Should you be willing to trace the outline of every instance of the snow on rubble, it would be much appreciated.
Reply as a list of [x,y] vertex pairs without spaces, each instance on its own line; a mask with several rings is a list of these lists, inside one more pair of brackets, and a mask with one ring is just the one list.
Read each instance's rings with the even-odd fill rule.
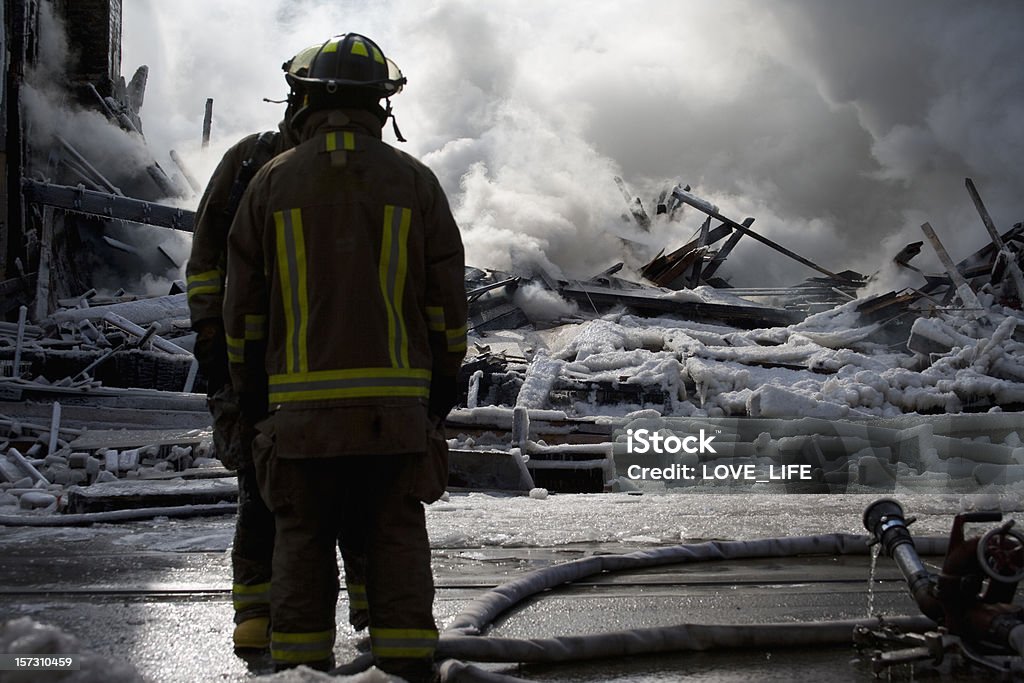
[[[914,329],[950,346],[948,352],[927,357],[874,341],[879,325],[862,323],[855,311],[860,299],[783,328],[744,330],[663,318],[642,318],[624,313],[550,330],[538,335],[537,344],[551,344],[535,358],[549,383],[559,375],[593,382],[610,381],[626,385],[658,386],[669,397],[663,415],[711,417],[743,416],[758,417],[887,417],[916,412],[959,413],[969,406],[983,405],[992,410],[1024,403],[1024,315],[1011,309],[990,309],[984,320],[971,320],[952,314],[923,319]],[[578,401],[569,412],[580,415],[593,414],[599,406]],[[624,415],[640,406],[620,405],[617,413]],[[535,394],[532,383],[524,383],[524,391]],[[526,375],[531,378],[538,374],[531,368]],[[536,395],[529,402],[539,408]],[[486,345],[486,334],[476,341]]]
[[[1024,403],[1024,315],[983,293],[984,315],[972,315],[952,307],[913,312],[915,320],[905,325],[910,337],[893,343],[882,323],[859,312],[868,300],[858,299],[812,315],[792,325],[746,329],[666,315],[646,318],[623,310],[546,326],[475,332],[467,367],[485,363],[469,381],[475,407],[456,409],[449,421],[450,446],[463,456],[483,450],[515,454],[512,489],[613,491],[633,488],[622,476],[627,459],[622,449],[623,431],[636,424],[675,430],[722,429],[720,421],[735,419],[778,421],[748,436],[740,426],[717,435],[729,458],[764,464],[786,450],[784,423],[805,419],[884,425],[887,441],[846,442],[834,453],[814,442],[824,455],[812,463],[830,483],[890,482],[897,476],[917,475],[921,482],[941,485],[973,475],[976,485],[1017,485],[1009,479],[1024,462],[1024,426],[1013,418]],[[231,503],[237,493],[214,458],[207,429],[131,430],[136,441],[125,441],[117,430],[75,429],[61,424],[56,403],[51,420],[0,418],[8,433],[0,468],[0,515],[45,515],[119,508],[113,501],[148,496],[159,505]],[[151,400],[155,409],[177,400],[205,423],[204,407],[196,395],[124,389],[117,395],[142,409]],[[566,477],[583,468],[597,468],[590,489],[565,488]],[[573,435],[584,421],[603,443],[584,443]],[[117,487],[125,480],[154,480],[160,491]],[[685,298],[724,301],[712,288],[697,288]],[[922,443],[911,459],[895,455],[910,439]],[[57,391],[59,387],[17,380],[21,388]],[[91,382],[81,390],[98,397],[103,388]],[[526,416],[517,438],[514,408]],[[971,468],[949,464],[957,457],[970,457]],[[105,491],[101,508],[87,502]],[[181,477],[207,480],[181,485]],[[941,424],[956,417],[952,429]],[[904,416],[911,422],[888,423]]]

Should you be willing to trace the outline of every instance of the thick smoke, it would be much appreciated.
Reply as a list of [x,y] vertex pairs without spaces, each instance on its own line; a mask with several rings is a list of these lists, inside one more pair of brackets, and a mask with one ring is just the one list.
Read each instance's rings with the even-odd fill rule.
[[[342,31],[370,34],[403,68],[410,84],[393,102],[399,124],[410,142],[402,147],[430,164],[448,190],[473,265],[528,272],[541,267],[568,277],[586,277],[622,260],[634,269],[662,246],[674,248],[689,238],[703,217],[689,208],[678,223],[658,219],[647,236],[622,219],[625,206],[612,178],[620,174],[653,214],[653,200],[661,190],[684,182],[736,220],[753,215],[755,229],[833,271],[851,268],[869,274],[879,270],[905,243],[922,239],[919,224],[929,219],[956,259],[981,246],[987,238],[963,187],[963,177],[973,177],[1001,229],[1022,218],[1019,198],[1024,79],[1016,53],[1024,23],[1024,5],[1010,2],[958,3],[951,0],[843,3],[796,0],[767,4],[755,0],[525,3],[510,0],[362,3],[313,0],[224,0],[220,2],[143,0],[125,4],[125,66],[147,63],[153,68],[144,114],[149,140],[184,153],[204,180],[225,148],[246,133],[275,126],[283,107],[260,102],[286,94],[279,63],[301,48]],[[719,273],[739,285],[785,284],[818,274],[745,238]],[[214,143],[204,156],[198,152],[204,98],[215,97]],[[935,270],[937,263],[926,246],[916,265]]]
[[[49,1],[39,5],[36,59],[26,73],[25,85],[21,92],[26,135],[31,152],[27,172],[31,178],[51,182],[77,184],[85,178],[62,167],[79,155],[108,182],[127,196],[158,200],[162,191],[150,178],[146,169],[154,163],[154,156],[141,135],[124,130],[95,108],[98,103],[83,104],[77,100],[68,81],[69,66],[78,57],[70,50],[65,27]],[[89,285],[106,292],[124,288],[132,293],[167,294],[173,279],[180,278],[188,249],[182,234],[167,230],[117,222],[81,221],[74,243],[84,245],[76,256],[77,270],[89,279]],[[104,237],[128,246],[128,252],[108,246]],[[106,190],[102,184],[89,188]],[[168,256],[156,249],[160,244]],[[74,151],[65,149],[63,139]]]
[[57,172],[47,157],[50,150],[61,150],[58,155],[66,155],[57,138],[65,139],[110,182],[130,196],[133,179],[146,178],[145,168],[154,161],[141,136],[128,133],[112,123],[98,110],[81,106],[72,98],[67,81],[67,66],[75,58],[70,52],[63,22],[55,15],[50,2],[42,2],[39,11],[38,56],[26,75],[23,99],[27,135],[35,152],[42,157],[32,160],[32,171],[47,176]]

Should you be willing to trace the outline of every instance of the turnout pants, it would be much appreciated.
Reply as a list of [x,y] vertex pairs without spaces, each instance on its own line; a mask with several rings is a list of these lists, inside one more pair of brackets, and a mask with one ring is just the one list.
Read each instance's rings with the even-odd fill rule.
[[333,545],[338,538],[347,548],[364,548],[366,558],[366,597],[369,608],[371,646],[378,668],[413,681],[429,679],[438,635],[432,612],[434,591],[423,506],[410,492],[413,467],[424,455],[362,455],[327,458],[295,459],[277,457],[270,452],[266,465],[257,466],[261,488],[277,522],[270,597],[272,618],[271,655],[278,667],[304,664],[319,667],[330,666],[335,638],[335,614],[339,583]]
[[[270,616],[270,594],[275,533],[274,515],[268,508],[259,489],[251,447],[254,430],[244,425],[244,420],[236,413],[227,420],[223,414],[214,412],[216,433],[219,448],[237,455],[238,509],[231,555],[233,580],[232,593],[234,612],[234,623],[239,624],[246,620]],[[344,566],[350,609],[350,623],[356,627],[364,623],[367,606],[365,581],[366,563],[362,548],[348,548],[339,536],[338,545]]]

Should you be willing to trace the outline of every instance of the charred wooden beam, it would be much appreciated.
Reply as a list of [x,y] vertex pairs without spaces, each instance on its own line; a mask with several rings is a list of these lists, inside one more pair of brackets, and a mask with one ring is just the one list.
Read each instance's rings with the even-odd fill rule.
[[[706,281],[714,276],[718,269],[725,261],[740,239],[743,237],[744,233],[740,231],[734,231],[730,237],[704,270],[703,277]],[[755,219],[751,217],[746,217],[742,223],[744,227],[749,228],[753,223]]]
[[207,98],[205,106],[205,110],[202,134],[202,148],[204,149],[208,147],[210,141],[212,124],[213,104],[214,103],[213,98]]
[[633,197],[627,189],[624,182],[621,177],[615,176],[614,180],[622,193],[623,197],[632,216],[640,228],[648,232],[651,225],[651,220],[643,207],[641,200],[637,197]]
[[[981,198],[971,178],[965,178],[965,184],[985,227],[989,234],[993,243],[1000,253],[1008,253],[1008,250],[997,230],[992,219]],[[1012,255],[1006,259],[1006,266],[1017,293],[1017,300],[1024,303],[1024,276]]]
[[927,221],[920,226],[926,237],[932,245],[939,259],[956,288],[956,292],[965,306],[972,309],[981,309],[982,307],[976,295],[954,263],[933,229]]
[[33,273],[28,275],[10,279],[0,282],[0,317],[5,316],[11,311],[28,302],[32,299],[36,286],[37,275]]
[[572,299],[582,304],[604,307],[625,306],[641,314],[660,315],[669,313],[693,320],[719,322],[739,328],[750,329],[778,326],[786,326],[802,320],[804,316],[789,310],[755,306],[748,307],[704,302],[678,301],[657,290],[616,290],[579,283],[573,283],[562,287],[558,292],[564,297]]
[[920,253],[923,245],[923,241],[918,241],[906,245],[893,259],[896,264],[900,266],[914,271],[920,273],[920,269],[910,265],[910,261]]
[[701,226],[699,235],[697,239],[696,254],[689,277],[689,284],[691,288],[697,287],[700,283],[702,269],[705,255],[708,248],[711,218],[710,216],[705,219]]
[[[668,255],[659,255],[645,266],[641,273],[644,277],[661,286],[674,287],[676,280],[682,277],[686,271],[692,264],[692,253],[698,247],[699,239],[691,241]],[[708,232],[705,245],[713,244],[732,232],[732,230],[728,225],[720,224]]]
[[[123,192],[112,183],[100,172],[67,140],[58,134],[56,138],[66,152],[74,161],[78,168],[78,172],[108,192],[116,195],[123,196]],[[86,171],[83,175],[82,170]]]
[[673,190],[673,196],[681,201],[726,224],[738,231],[766,245],[796,261],[806,266],[837,280],[843,280],[844,278],[822,267],[775,242],[751,230],[745,226],[721,215],[716,207],[705,201],[693,195],[678,187]]
[[194,212],[170,206],[78,188],[58,185],[25,179],[22,184],[27,202],[63,209],[72,212],[128,221],[189,232],[193,232],[195,216]]

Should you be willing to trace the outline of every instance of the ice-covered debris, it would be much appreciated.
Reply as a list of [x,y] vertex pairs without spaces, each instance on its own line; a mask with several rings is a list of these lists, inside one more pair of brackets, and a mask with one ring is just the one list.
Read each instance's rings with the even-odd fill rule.
[[146,326],[155,322],[159,324],[158,334],[170,329],[170,322],[177,319],[189,319],[189,313],[185,293],[165,296],[149,298],[120,303],[82,308],[70,308],[54,312],[51,316],[52,321],[56,323],[78,322],[83,320],[100,321],[110,312],[137,325]]
[[786,417],[797,415],[830,419],[841,419],[850,416],[851,412],[850,406],[845,403],[841,404],[819,399],[772,384],[764,384],[751,392],[746,400],[747,413],[752,417]]
[[544,354],[538,354],[528,368],[516,402],[517,407],[542,409],[548,405],[548,398],[554,383],[560,374],[564,362],[550,358]]
[[584,324],[576,328],[576,333],[563,349],[552,349],[552,357],[580,361],[593,354],[641,348],[662,348],[664,344],[664,334],[662,330],[627,327],[607,319],[599,319]]
[[111,659],[88,653],[80,644],[78,639],[56,627],[40,623],[28,617],[22,617],[0,624],[0,653],[27,655],[75,655],[80,667],[77,672],[59,671],[3,672],[2,680],[11,683],[46,683],[50,681],[72,681],[76,683],[143,683],[144,679],[131,664],[118,660]]
[[547,498],[549,493],[546,488],[534,487],[529,492],[529,497],[533,499],[539,500],[543,500]]
[[49,509],[49,511],[56,510],[57,504],[57,497],[49,493],[38,491],[27,491],[20,496],[19,500],[19,504],[22,509],[31,510],[41,509],[45,510]]
[[664,299],[673,301],[699,303],[707,303],[738,306],[749,308],[770,308],[761,303],[730,294],[728,289],[719,289],[704,285],[690,289],[685,289],[670,291],[666,291],[659,296]]
[[695,195],[680,186],[677,186],[673,189],[672,194],[694,207],[706,213],[719,213],[719,207],[706,200]]

